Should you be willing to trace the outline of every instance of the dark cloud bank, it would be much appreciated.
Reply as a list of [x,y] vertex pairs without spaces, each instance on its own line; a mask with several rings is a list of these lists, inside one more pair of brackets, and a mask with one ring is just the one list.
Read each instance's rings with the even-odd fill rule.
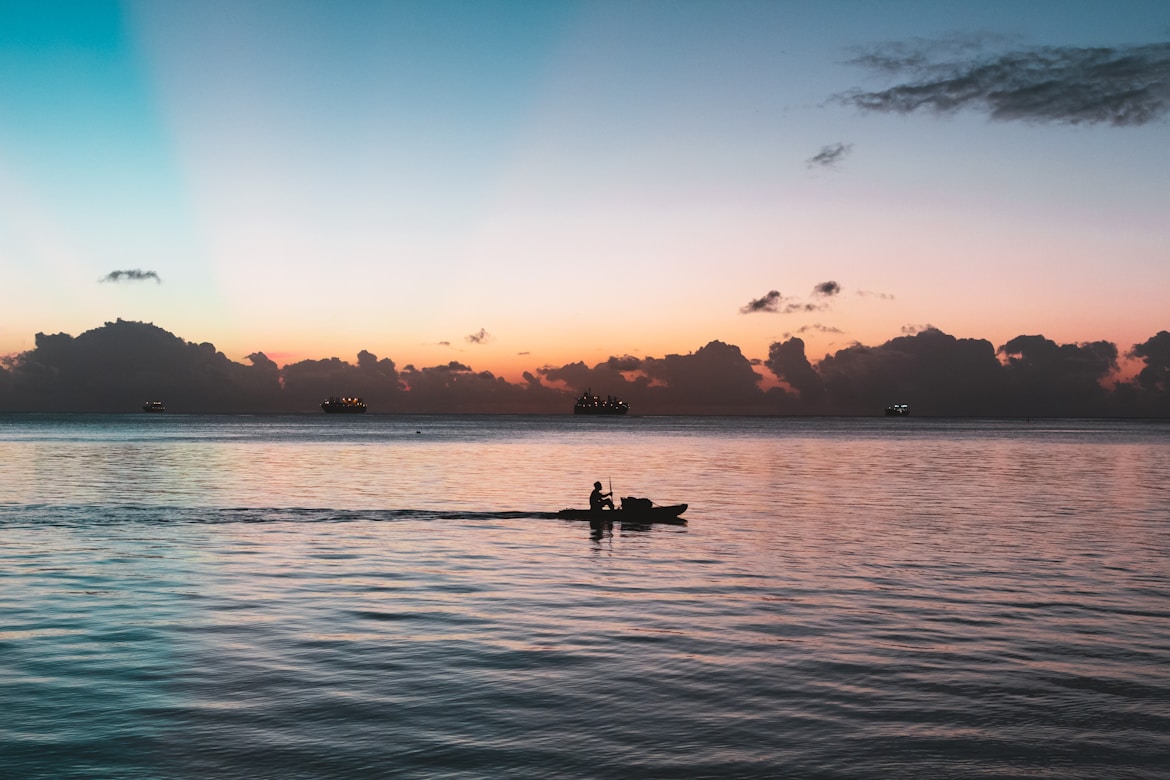
[[4,359],[0,367],[0,411],[55,411],[110,412],[135,411],[145,399],[162,399],[175,412],[316,412],[323,397],[340,394],[361,395],[376,413],[567,413],[574,396],[586,388],[627,399],[638,414],[876,415],[890,402],[910,403],[916,416],[1071,416],[1170,417],[1170,332],[1162,331],[1126,353],[1140,366],[1132,381],[1116,382],[1119,350],[1109,341],[1060,345],[1041,336],[1018,336],[997,349],[985,339],[959,339],[933,328],[895,338],[877,347],[853,345],[812,364],[799,337],[773,343],[764,364],[785,386],[769,387],[738,347],[715,340],[689,354],[654,357],[616,356],[592,366],[580,362],[528,372],[518,384],[458,362],[423,368],[397,368],[394,362],[362,350],[355,365],[335,358],[301,361],[281,368],[260,352],[248,356],[248,364],[233,362],[208,343],[192,344],[154,325],[120,320],[77,336],[37,334],[35,349]]

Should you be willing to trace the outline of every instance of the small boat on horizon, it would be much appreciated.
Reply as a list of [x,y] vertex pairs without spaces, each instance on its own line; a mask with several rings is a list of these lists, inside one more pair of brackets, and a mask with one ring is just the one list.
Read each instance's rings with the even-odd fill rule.
[[322,410],[327,413],[341,413],[345,414],[364,413],[367,411],[367,406],[361,398],[357,397],[343,397],[333,396],[326,399],[321,405]]
[[910,412],[908,404],[893,404],[885,408],[885,416],[900,417],[909,416]]
[[164,403],[161,401],[148,401],[143,404],[142,409],[145,412],[164,412],[166,411]]
[[590,388],[577,399],[574,406],[574,414],[583,415],[624,415],[630,410],[630,404],[614,396],[608,396],[604,399],[592,393]]

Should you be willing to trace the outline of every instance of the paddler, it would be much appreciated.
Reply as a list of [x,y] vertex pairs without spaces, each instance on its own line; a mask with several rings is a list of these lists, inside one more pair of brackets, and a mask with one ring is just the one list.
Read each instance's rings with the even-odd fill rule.
[[602,483],[598,481],[594,483],[594,488],[589,498],[590,511],[601,511],[604,507],[608,507],[611,511],[615,508],[612,499],[612,492],[602,492]]

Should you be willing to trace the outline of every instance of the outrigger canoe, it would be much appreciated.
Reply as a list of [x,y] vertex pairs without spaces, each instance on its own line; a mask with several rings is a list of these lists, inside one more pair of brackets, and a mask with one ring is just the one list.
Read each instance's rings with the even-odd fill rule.
[[634,524],[666,523],[685,524],[687,519],[680,517],[687,508],[687,504],[663,506],[652,505],[634,508],[623,501],[623,507],[612,510],[599,510],[567,508],[555,513],[559,518],[574,520],[585,520],[601,522],[611,522],[615,521]]

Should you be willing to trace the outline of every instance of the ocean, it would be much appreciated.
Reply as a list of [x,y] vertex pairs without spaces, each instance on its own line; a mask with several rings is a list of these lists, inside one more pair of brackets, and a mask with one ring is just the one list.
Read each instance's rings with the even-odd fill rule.
[[[0,777],[23,778],[1167,778],[1170,762],[1170,421],[453,416],[201,416],[137,415],[0,415]],[[558,508],[585,506],[594,480],[621,495],[689,505],[683,525],[594,524],[556,518]]]

